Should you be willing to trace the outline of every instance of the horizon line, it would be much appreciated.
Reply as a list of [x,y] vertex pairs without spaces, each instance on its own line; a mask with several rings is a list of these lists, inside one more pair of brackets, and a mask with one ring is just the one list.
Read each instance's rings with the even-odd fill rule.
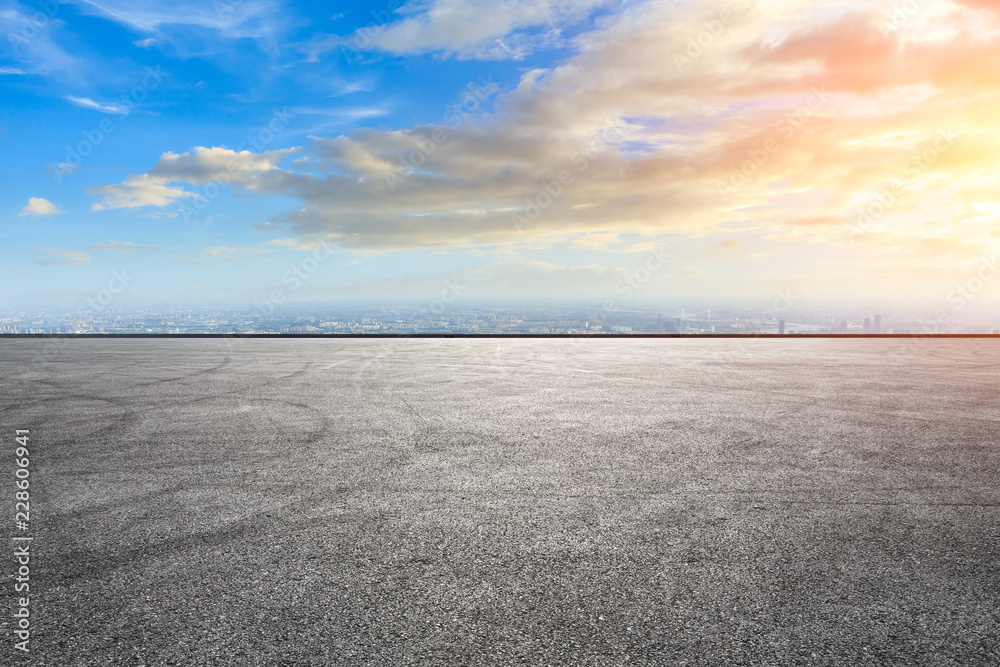
[[777,334],[735,334],[713,333],[684,334],[676,333],[604,333],[582,334],[480,333],[282,333],[0,333],[0,339],[5,338],[287,338],[291,339],[376,338],[609,338],[620,339],[653,338],[674,339],[697,338],[736,338],[745,339],[758,338],[773,339],[797,338],[894,339],[929,338],[951,339],[972,338],[1000,339],[1000,334],[969,334],[947,333],[907,334],[845,334],[825,333],[809,334],[799,333]]

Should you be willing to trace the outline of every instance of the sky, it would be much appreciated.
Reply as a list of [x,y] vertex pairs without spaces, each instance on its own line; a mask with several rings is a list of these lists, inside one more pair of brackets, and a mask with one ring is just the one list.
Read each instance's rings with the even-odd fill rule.
[[423,0],[338,3],[236,0],[194,3],[139,0],[0,1],[0,306],[70,308],[111,285],[120,305],[293,306],[296,301],[396,303],[544,300],[644,302],[691,299],[770,303],[777,293],[852,303],[912,303],[935,309],[962,285],[979,306],[1000,300],[994,276],[1000,242],[1000,0],[806,1],[564,0]]

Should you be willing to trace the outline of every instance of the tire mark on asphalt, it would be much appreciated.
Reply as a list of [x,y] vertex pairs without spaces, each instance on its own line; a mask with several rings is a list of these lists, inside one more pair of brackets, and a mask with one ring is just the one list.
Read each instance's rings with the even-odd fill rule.
[[253,512],[229,524],[214,530],[190,533],[171,539],[158,540],[142,546],[130,546],[119,544],[107,544],[92,548],[80,548],[48,553],[50,585],[78,586],[89,581],[108,579],[111,574],[120,570],[134,571],[149,564],[197,549],[218,547],[231,542],[268,536],[286,536],[292,524],[298,530],[313,526],[329,527],[331,523],[346,523],[347,520],[335,515],[289,521],[289,517],[297,517],[322,505],[321,498],[330,499],[333,494],[326,489],[287,504]]
[[[79,519],[84,515],[92,516],[121,509],[121,501],[116,499],[105,502],[94,502],[86,507],[64,511],[47,511],[44,519],[46,523],[55,526],[61,526]],[[135,496],[129,498],[129,506],[143,506],[145,502],[176,494],[188,487],[187,483],[182,482],[173,484],[166,488]],[[92,472],[107,473],[106,469],[95,470]]]
[[134,385],[136,387],[146,387],[155,386],[167,383],[178,382],[182,380],[192,379],[200,376],[217,372],[229,365],[233,357],[226,355],[221,363],[213,367],[199,370],[190,374],[176,377],[157,380],[151,382]]
[[273,378],[273,381],[279,381],[293,379],[306,373],[314,366],[315,362],[311,360],[306,360],[303,366],[299,369],[289,374]]
[[[114,422],[87,434],[87,439],[95,441],[95,448],[102,444],[114,446],[117,452],[122,452],[121,441],[127,431],[159,412],[169,411],[180,406],[187,406],[222,398],[228,398],[238,392],[245,397],[245,393],[241,388],[230,392],[170,403],[139,407],[120,414],[108,415],[104,418],[116,420]],[[318,426],[301,437],[296,438],[295,442],[306,445],[311,445],[329,436],[329,423],[324,412],[313,406],[300,402],[260,397],[247,401],[295,407],[312,414],[317,420]],[[222,463],[231,460],[232,454],[228,453],[215,457],[203,457],[194,462],[182,465],[170,464],[154,464],[129,468],[136,472],[182,468],[188,465],[204,465],[208,463]],[[80,453],[53,446],[49,459],[54,463],[62,460],[76,458]],[[71,433],[63,439],[58,436],[62,430],[50,427],[46,438],[54,445],[79,438],[80,433]],[[263,416],[276,426],[275,431],[280,434],[288,425],[273,419],[266,411]],[[137,448],[143,443],[136,443]],[[112,442],[101,442],[108,439]],[[301,431],[296,435],[302,436]]]

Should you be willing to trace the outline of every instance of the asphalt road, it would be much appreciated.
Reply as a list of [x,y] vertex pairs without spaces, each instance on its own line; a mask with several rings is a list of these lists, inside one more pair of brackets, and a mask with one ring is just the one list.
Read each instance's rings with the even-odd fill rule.
[[[0,497],[14,497],[14,429],[31,429],[31,650],[27,660],[15,650],[11,614],[0,620],[0,664],[75,665],[1000,665],[1000,409],[1000,342],[991,340],[242,340],[4,340],[0,343]],[[8,545],[0,565],[8,576],[16,566]],[[4,599],[14,610],[9,578]]]

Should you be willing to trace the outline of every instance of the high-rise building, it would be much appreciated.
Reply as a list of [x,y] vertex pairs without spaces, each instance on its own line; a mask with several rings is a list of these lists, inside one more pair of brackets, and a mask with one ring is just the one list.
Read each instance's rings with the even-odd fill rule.
[[848,324],[847,320],[842,320],[841,322],[840,329],[840,333],[847,333],[848,328]]
[[871,318],[865,317],[863,324],[863,334],[871,334]]
[[873,329],[872,333],[877,334],[881,334],[881,315],[879,314],[874,315]]
[[785,332],[785,320],[780,318],[779,323],[779,334],[784,336]]

